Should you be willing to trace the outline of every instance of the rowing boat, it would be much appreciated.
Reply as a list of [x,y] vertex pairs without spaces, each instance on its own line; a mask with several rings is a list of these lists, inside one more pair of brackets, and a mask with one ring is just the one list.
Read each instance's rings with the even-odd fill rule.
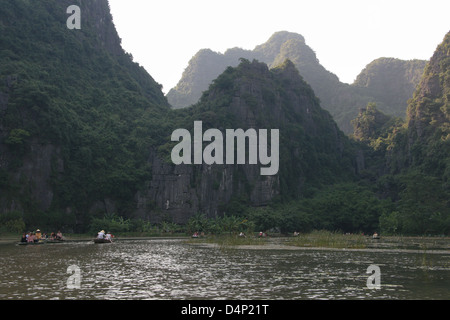
[[40,241],[36,242],[19,242],[18,245],[40,245],[45,244],[45,241]]
[[52,239],[54,240],[49,239],[45,241],[47,242],[45,243],[54,244],[59,243],[63,243],[66,241],[62,239]]
[[94,239],[94,241],[93,239],[94,243],[112,243],[112,241],[108,239]]

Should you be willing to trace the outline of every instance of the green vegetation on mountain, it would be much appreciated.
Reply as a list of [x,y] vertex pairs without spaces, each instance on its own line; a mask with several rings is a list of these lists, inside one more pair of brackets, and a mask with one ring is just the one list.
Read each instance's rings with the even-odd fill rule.
[[[158,224],[158,230],[175,230],[181,223],[187,232],[201,227],[212,232],[258,231],[271,229],[287,232],[321,229],[354,233],[449,234],[449,200],[450,195],[449,68],[448,34],[426,68],[419,87],[409,104],[406,121],[385,110],[388,101],[381,99],[384,91],[388,100],[400,104],[409,88],[402,90],[403,80],[415,84],[421,66],[420,62],[405,63],[394,60],[374,62],[360,76],[354,85],[345,85],[320,65],[313,51],[306,45],[302,36],[288,33],[277,33],[267,43],[249,51],[236,48],[228,50],[225,55],[238,63],[217,72],[196,102],[180,111],[172,109],[163,94],[160,85],[122,49],[106,0],[88,1],[74,0],[0,1],[0,231],[18,232],[30,228],[60,228],[66,231],[93,232],[103,225],[115,232],[153,232]],[[170,141],[173,130],[184,127],[192,132],[194,121],[202,121],[204,129],[280,129],[280,161],[278,175],[261,177],[258,165],[174,165],[169,159],[174,142]],[[80,5],[83,19],[81,30],[69,30],[66,25],[67,6]],[[355,133],[350,137],[341,131],[334,116],[354,121]],[[218,54],[214,63],[197,67],[211,70],[221,64],[222,56]],[[382,80],[386,63],[394,70],[386,84]],[[333,112],[325,110],[327,100],[336,107]],[[216,55],[205,49],[198,57]],[[391,81],[398,81],[400,88],[392,86]],[[190,90],[190,80],[182,90]]]
[[175,112],[183,115],[178,127],[191,129],[195,120],[203,119],[203,130],[210,128],[218,128],[222,129],[233,128],[280,129],[280,195],[287,198],[304,193],[305,188],[348,179],[353,176],[353,151],[349,141],[339,129],[328,112],[322,109],[310,86],[304,81],[291,61],[287,60],[281,65],[271,70],[263,63],[241,59],[241,63],[235,68],[230,67],[216,79],[203,95],[198,103],[187,109]]
[[449,115],[450,105],[449,101],[450,93],[450,33],[448,33],[441,44],[437,48],[426,68],[414,96],[409,102],[406,123],[388,117],[379,112],[374,106],[370,106],[354,121],[355,129],[355,137],[369,146],[368,153],[374,160],[376,154],[379,158],[377,166],[379,176],[376,180],[376,191],[383,197],[392,201],[395,206],[392,212],[383,214],[380,219],[380,227],[384,232],[407,234],[448,234],[450,229],[450,179],[450,146]]
[[[328,112],[322,109],[310,86],[302,79],[293,63],[287,60],[276,68],[270,69],[263,63],[241,59],[241,63],[235,68],[229,67],[211,84],[198,103],[188,108],[173,111],[173,119],[179,127],[186,128],[192,131],[193,121],[203,119],[204,128],[248,128],[250,123],[252,128],[281,128],[280,151],[279,194],[271,204],[260,206],[251,206],[251,195],[254,182],[245,171],[239,173],[244,180],[247,187],[238,191],[236,201],[231,201],[224,209],[224,214],[231,213],[236,221],[248,221],[254,231],[274,229],[284,233],[311,231],[315,229],[340,230],[347,232],[373,232],[379,229],[379,218],[384,213],[390,213],[393,206],[390,201],[379,199],[373,190],[358,180],[354,166],[355,145],[337,127]],[[210,232],[215,224],[204,213],[203,223],[196,221],[197,231]],[[174,143],[168,142],[166,146],[161,148],[167,160]],[[236,231],[249,231],[248,226],[243,230],[239,229],[240,224],[236,223]]]
[[[0,172],[3,177],[1,187],[1,208],[12,207],[30,214],[24,217],[26,221],[36,223],[45,210],[58,211],[63,207],[71,207],[73,211],[88,213],[88,204],[95,200],[109,198],[119,199],[123,206],[128,206],[140,184],[148,177],[147,158],[148,148],[157,142],[168,105],[159,85],[120,48],[120,40],[115,31],[106,1],[97,2],[95,6],[78,1],[54,1],[46,0],[34,2],[2,0],[0,14],[0,77],[3,85],[0,90],[8,96],[7,103],[1,107],[0,141],[5,144],[0,148],[2,161]],[[48,176],[39,181],[39,173],[26,171],[24,167],[46,145],[55,149],[44,157],[51,161]],[[78,3],[83,14],[82,30],[69,30],[66,26],[67,6]],[[48,183],[54,193],[50,208],[42,208],[36,201],[35,197]],[[33,170],[45,171],[39,164]]]

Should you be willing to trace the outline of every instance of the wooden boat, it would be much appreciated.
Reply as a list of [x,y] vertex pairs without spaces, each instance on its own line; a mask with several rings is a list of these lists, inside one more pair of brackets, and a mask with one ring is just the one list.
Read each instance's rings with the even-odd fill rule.
[[112,243],[112,240],[104,239],[99,239],[97,238],[93,240],[95,244],[96,243]]
[[63,239],[47,239],[45,242],[50,244],[63,243],[66,241]]
[[45,241],[40,241],[36,242],[19,242],[18,245],[40,245],[45,244]]

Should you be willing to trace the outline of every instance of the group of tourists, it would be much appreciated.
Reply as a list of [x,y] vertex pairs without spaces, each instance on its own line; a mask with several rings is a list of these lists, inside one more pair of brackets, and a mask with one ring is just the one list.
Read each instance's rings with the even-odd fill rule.
[[107,232],[106,234],[104,230],[101,230],[97,235],[97,239],[100,239],[112,241],[113,236],[114,237],[111,233],[112,232]]
[[22,235],[21,242],[24,243],[37,243],[46,240],[55,240],[53,241],[59,240],[63,240],[63,236],[60,230],[56,233],[52,232],[50,236],[49,237],[47,233],[42,233],[40,229],[37,229],[36,231],[25,233]]

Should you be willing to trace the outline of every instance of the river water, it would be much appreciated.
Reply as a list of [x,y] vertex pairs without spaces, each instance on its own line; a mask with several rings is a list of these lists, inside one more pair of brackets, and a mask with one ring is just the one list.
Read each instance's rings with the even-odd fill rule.
[[[197,299],[208,300],[222,299],[233,300],[364,299],[450,299],[450,251],[447,247],[439,250],[374,248],[363,250],[330,250],[293,248],[275,243],[261,246],[248,246],[237,249],[192,243],[182,239],[149,239],[145,240],[119,240],[111,244],[96,244],[86,241],[30,246],[20,246],[12,244],[0,244],[0,300],[100,299],[105,300],[193,300]],[[378,266],[379,279],[367,283],[371,273],[367,273],[369,266]]]

